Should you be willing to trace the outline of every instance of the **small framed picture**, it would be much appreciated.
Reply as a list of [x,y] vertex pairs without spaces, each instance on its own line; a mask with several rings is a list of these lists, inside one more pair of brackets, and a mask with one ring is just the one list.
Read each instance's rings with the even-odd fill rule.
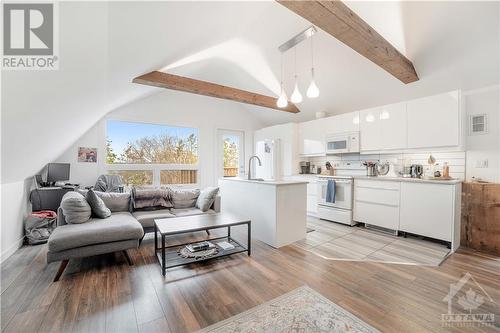
[[93,163],[97,163],[97,148],[79,147],[78,150],[78,162]]

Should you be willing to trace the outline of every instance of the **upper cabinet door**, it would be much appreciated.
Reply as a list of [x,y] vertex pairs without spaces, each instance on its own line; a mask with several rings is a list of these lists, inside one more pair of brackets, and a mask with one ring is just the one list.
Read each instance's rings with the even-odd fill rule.
[[380,119],[381,109],[379,108],[373,108],[360,111],[359,112],[360,138],[360,149],[362,152],[367,151],[375,151],[383,149],[381,139],[381,123]]
[[393,104],[381,107],[379,112],[381,143],[381,149],[387,150],[400,149],[407,149],[407,119],[406,102]]
[[323,118],[324,123],[324,127],[326,135],[336,134],[350,132],[359,132],[359,112],[350,112],[352,113],[347,113],[333,116],[325,118]]
[[313,121],[304,122],[299,124],[299,153],[302,155],[325,155],[325,136],[324,123],[323,119],[311,120]]
[[436,95],[407,102],[408,130],[408,148],[452,147],[451,146],[460,146],[460,118],[459,91],[452,91],[452,92]]

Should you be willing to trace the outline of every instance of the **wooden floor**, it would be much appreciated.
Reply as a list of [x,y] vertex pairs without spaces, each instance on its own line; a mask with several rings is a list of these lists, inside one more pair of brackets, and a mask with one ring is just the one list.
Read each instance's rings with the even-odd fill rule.
[[[1,328],[3,332],[185,332],[194,331],[242,312],[306,284],[334,302],[383,332],[500,332],[500,259],[463,249],[454,254],[438,267],[326,260],[295,245],[276,250],[258,241],[254,242],[252,256],[247,258],[246,253],[204,264],[169,270],[165,279],[161,276],[159,267],[153,254],[153,243],[151,238],[144,241],[140,249],[129,251],[136,265],[129,267],[120,253],[71,261],[59,282],[51,283],[58,267],[58,263],[46,264],[46,246],[24,247],[2,265],[1,288]],[[495,313],[496,327],[464,328],[443,328],[440,315],[447,312],[447,305],[443,300],[449,290],[449,285],[455,282],[469,271],[496,303],[486,301],[480,308],[481,312]]]

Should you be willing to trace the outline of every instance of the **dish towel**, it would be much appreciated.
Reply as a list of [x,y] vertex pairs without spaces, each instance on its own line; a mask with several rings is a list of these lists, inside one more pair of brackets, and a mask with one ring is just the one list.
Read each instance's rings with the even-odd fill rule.
[[329,179],[327,184],[326,197],[326,202],[331,203],[335,203],[335,197],[336,187],[335,180],[331,179]]

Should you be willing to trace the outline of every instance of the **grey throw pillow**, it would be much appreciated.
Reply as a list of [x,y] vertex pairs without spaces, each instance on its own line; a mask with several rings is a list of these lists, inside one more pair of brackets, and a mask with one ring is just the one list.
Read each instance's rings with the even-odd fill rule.
[[209,210],[215,200],[216,197],[219,191],[219,187],[209,187],[203,190],[202,190],[196,202],[196,207],[200,209],[201,211],[205,212]]
[[86,222],[90,219],[91,215],[91,208],[85,197],[81,194],[77,192],[72,191],[65,194],[62,199],[61,206],[66,222],[70,224],[77,224]]
[[102,199],[105,204],[110,210],[112,212],[119,212],[130,211],[130,203],[131,197],[130,193],[106,192],[94,191],[97,196]]
[[[106,206],[109,208],[111,212],[115,212],[130,211],[130,201],[131,197],[130,193],[108,192],[103,192],[94,190],[94,192],[98,197],[102,199]],[[86,196],[88,191],[89,190],[78,190],[78,192]]]
[[92,213],[99,218],[105,219],[111,216],[111,212],[104,202],[93,190],[89,190],[86,195],[86,198],[91,208]]
[[196,202],[200,194],[200,190],[198,189],[184,189],[182,190],[173,190],[172,195],[172,200],[174,208],[178,209],[181,208],[190,208],[195,207]]

